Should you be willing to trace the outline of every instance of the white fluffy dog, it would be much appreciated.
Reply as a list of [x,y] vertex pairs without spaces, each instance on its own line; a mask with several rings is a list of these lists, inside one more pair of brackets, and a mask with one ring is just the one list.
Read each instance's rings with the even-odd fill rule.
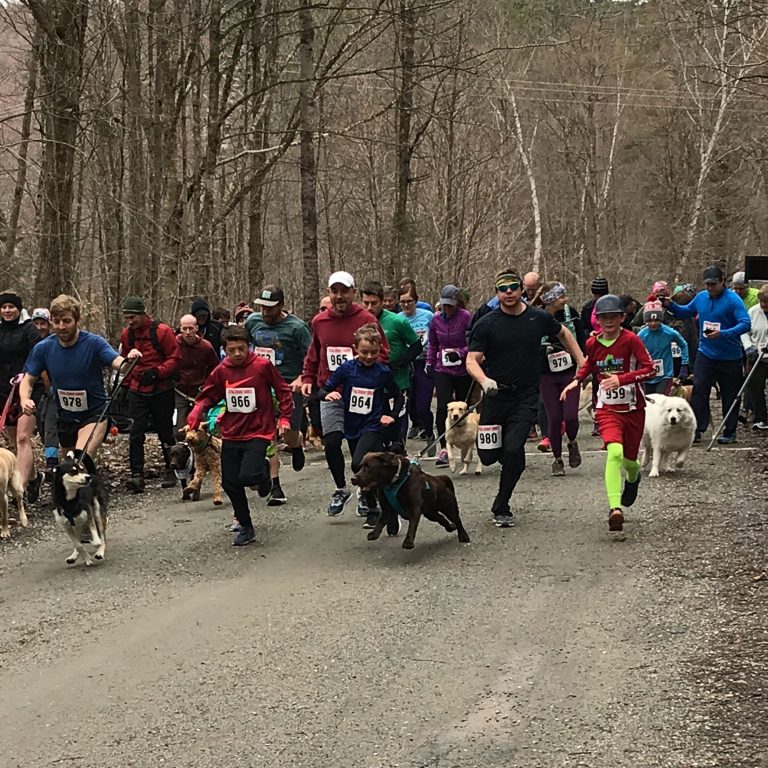
[[[696,426],[696,420],[691,406],[682,397],[671,397],[659,394],[646,395],[647,402],[643,440],[643,454],[642,467],[646,467],[650,460],[651,466],[649,477],[658,477],[661,471],[672,471],[683,466],[693,443]],[[673,464],[673,454],[677,455]]]

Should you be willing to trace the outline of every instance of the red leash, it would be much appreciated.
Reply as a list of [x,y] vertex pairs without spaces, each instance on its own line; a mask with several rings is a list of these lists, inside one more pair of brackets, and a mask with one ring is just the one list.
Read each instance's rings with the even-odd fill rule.
[[16,389],[23,375],[19,374],[10,380],[11,386],[11,390],[6,401],[0,417],[0,433],[4,429]]

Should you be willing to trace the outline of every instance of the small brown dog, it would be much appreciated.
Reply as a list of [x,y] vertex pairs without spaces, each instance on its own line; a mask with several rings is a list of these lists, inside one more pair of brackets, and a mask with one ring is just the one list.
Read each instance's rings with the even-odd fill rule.
[[[194,476],[183,490],[182,499],[196,501],[200,500],[200,490],[203,479],[210,473],[212,481],[212,500],[214,505],[218,506],[223,504],[221,483],[221,439],[211,436],[202,428],[196,429],[186,426],[181,431],[184,437],[184,441],[194,454]],[[173,456],[171,460],[173,465]]]
[[8,498],[8,492],[12,493],[18,508],[18,520],[21,527],[26,527],[28,523],[23,500],[23,488],[19,474],[16,467],[16,457],[11,451],[0,447],[0,538],[10,538]]
[[432,476],[424,473],[418,465],[410,462],[406,457],[389,452],[371,452],[366,454],[358,471],[352,479],[352,484],[359,486],[362,492],[376,489],[381,512],[373,530],[367,536],[368,540],[377,540],[392,515],[400,514],[408,520],[409,525],[402,547],[408,549],[413,548],[416,531],[422,514],[427,519],[442,525],[449,534],[458,530],[458,541],[469,544],[470,538],[462,523],[452,480],[447,476]]

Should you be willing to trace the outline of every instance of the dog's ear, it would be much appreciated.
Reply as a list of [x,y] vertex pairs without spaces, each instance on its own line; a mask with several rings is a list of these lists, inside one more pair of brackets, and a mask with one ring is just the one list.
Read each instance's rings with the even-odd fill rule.
[[81,462],[88,473],[92,474],[96,473],[97,469],[95,463],[92,458],[88,453],[83,453],[80,457]]

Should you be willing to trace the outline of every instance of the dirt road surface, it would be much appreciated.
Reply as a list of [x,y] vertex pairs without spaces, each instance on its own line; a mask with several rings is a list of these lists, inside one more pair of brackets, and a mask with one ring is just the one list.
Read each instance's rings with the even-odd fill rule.
[[31,530],[0,546],[0,724],[3,767],[117,768],[287,766],[483,768],[768,766],[768,674],[766,500],[768,485],[762,443],[745,436],[736,450],[695,451],[687,470],[674,476],[642,481],[639,501],[629,514],[626,541],[613,541],[607,532],[601,477],[604,458],[594,439],[583,439],[585,466],[563,478],[550,478],[551,457],[533,454],[516,496],[517,528],[501,531],[488,523],[497,470],[457,479],[462,514],[473,543],[465,545],[423,520],[413,552],[401,549],[402,536],[368,543],[351,503],[338,521],[325,516],[331,483],[319,458],[298,475],[284,469],[289,505],[274,509],[253,498],[258,544],[236,551],[225,528],[230,507],[213,510],[208,501],[181,503],[173,490],[114,499],[108,560],[92,569],[65,566],[68,541],[39,513]]

